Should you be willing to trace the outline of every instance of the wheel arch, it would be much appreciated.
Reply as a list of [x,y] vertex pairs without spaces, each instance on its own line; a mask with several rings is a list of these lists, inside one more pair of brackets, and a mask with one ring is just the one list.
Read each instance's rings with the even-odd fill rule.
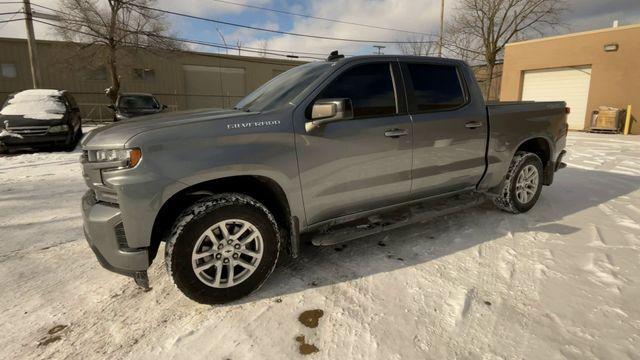
[[549,185],[553,182],[554,168],[552,158],[553,151],[552,146],[550,141],[544,137],[534,137],[523,140],[516,149],[514,154],[520,151],[530,152],[537,155],[541,159],[543,166],[543,185]]
[[[268,177],[259,175],[238,175],[218,178],[195,184],[181,190],[174,194],[162,205],[155,218],[151,233],[149,252],[150,263],[154,260],[160,245],[168,237],[176,219],[182,212],[199,199],[210,195],[229,192],[240,193],[250,196],[264,205],[274,216],[280,227],[290,233],[291,213],[289,201],[283,187],[274,180]],[[285,245],[289,245],[291,237],[284,234]]]

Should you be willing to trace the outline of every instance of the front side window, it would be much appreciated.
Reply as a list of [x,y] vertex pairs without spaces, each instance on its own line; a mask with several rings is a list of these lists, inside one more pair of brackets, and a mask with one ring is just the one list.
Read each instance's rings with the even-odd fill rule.
[[420,112],[451,109],[461,106],[465,103],[465,96],[457,70],[455,66],[447,65],[421,64],[408,64],[409,74],[413,87],[414,110]]
[[334,80],[321,92],[317,99],[343,98],[348,98],[352,101],[354,118],[395,115],[397,113],[395,92],[391,72],[391,68],[389,63],[373,63],[371,64],[359,65],[349,69]]

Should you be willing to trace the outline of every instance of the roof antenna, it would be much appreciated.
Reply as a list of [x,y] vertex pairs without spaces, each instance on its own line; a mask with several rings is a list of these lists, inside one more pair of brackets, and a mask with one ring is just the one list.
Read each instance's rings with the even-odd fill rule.
[[339,54],[338,50],[335,50],[330,53],[331,54],[327,57],[327,61],[335,61],[339,59],[344,58],[344,56],[343,54]]

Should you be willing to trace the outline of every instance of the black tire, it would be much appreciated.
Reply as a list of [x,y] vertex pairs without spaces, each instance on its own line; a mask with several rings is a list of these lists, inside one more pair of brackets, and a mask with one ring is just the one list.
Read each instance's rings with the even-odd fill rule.
[[[275,268],[280,253],[281,241],[280,231],[274,217],[265,206],[249,196],[236,193],[225,193],[201,199],[185,211],[177,220],[172,231],[172,234],[165,247],[165,257],[167,270],[177,288],[194,301],[205,304],[221,304],[230,302],[246,296],[259,288],[266,280]],[[258,230],[262,239],[263,250],[262,257],[254,271],[244,280],[234,286],[223,288],[218,288],[208,285],[199,279],[192,265],[192,254],[200,236],[213,225],[228,219],[238,219],[248,222]]]
[[[529,211],[537,202],[541,193],[543,182],[543,167],[541,159],[535,154],[527,152],[517,152],[514,157],[511,163],[501,190],[498,196],[494,198],[495,205],[501,210],[515,214]],[[516,195],[517,181],[519,175],[528,165],[532,165],[536,168],[538,176],[537,183],[537,187],[532,198],[525,203],[521,202]]]

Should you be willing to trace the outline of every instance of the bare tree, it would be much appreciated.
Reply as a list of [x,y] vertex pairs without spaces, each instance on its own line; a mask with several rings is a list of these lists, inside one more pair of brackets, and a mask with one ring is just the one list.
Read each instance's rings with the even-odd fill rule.
[[446,52],[447,56],[457,58],[472,64],[477,64],[482,57],[483,59],[481,42],[474,37],[466,33],[457,31],[459,29],[448,29],[444,35],[443,46]]
[[422,35],[419,38],[416,34],[408,37],[405,41],[409,43],[399,43],[398,46],[399,49],[403,55],[428,56],[435,54],[436,50],[434,47],[435,42],[431,40]]
[[154,4],[154,0],[109,0],[105,1],[93,0],[59,0],[59,7],[60,25],[56,31],[66,40],[78,43],[81,51],[93,59],[93,63],[104,63],[109,72],[111,85],[107,94],[114,103],[120,90],[121,82],[119,71],[120,60],[126,50],[131,48],[144,50],[161,49],[176,49],[181,47],[176,42],[168,37],[168,26],[161,13],[147,9]]
[[486,84],[486,97],[490,97],[493,72],[497,58],[507,43],[514,39],[522,39],[536,34],[540,36],[561,25],[560,19],[564,9],[564,0],[459,0],[455,15],[448,27],[449,31],[459,39],[470,42],[467,49],[462,49],[461,44],[449,43],[449,47],[459,51],[464,50],[469,54],[475,54],[486,62],[488,77]]

